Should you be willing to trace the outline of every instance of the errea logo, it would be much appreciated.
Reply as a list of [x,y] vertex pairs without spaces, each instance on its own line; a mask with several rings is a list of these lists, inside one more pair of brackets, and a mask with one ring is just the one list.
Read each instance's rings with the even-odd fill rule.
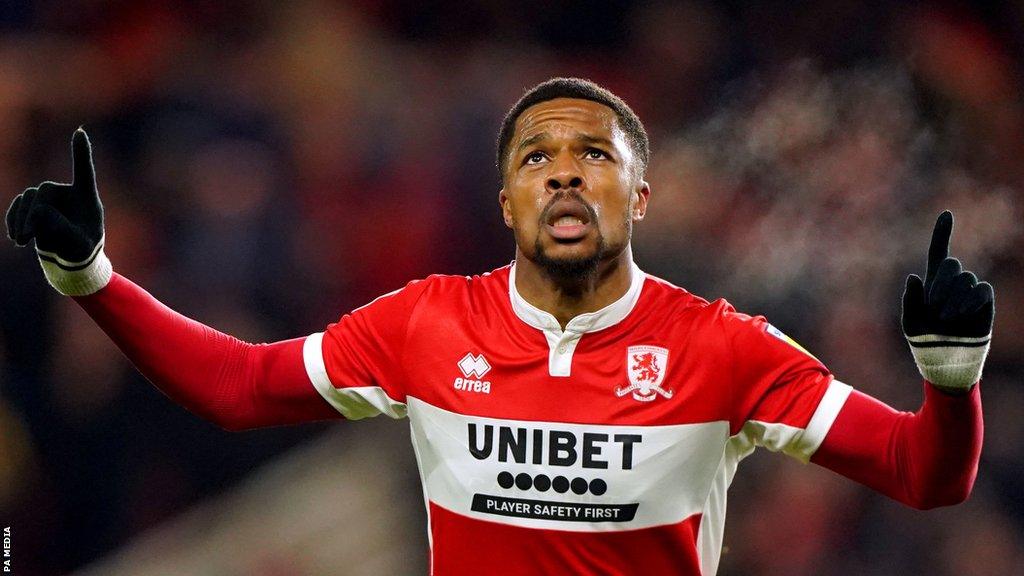
[[491,385],[490,381],[482,381],[482,378],[490,371],[491,367],[483,355],[474,355],[468,352],[457,364],[464,377],[457,377],[454,381],[454,389],[459,390],[489,394]]
[[475,357],[472,353],[468,353],[457,363],[460,369],[467,379],[474,375],[478,378],[482,378],[492,368],[482,354]]

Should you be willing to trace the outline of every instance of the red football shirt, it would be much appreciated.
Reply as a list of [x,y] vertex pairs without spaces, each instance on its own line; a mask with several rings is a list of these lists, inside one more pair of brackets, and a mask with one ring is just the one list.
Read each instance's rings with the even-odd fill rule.
[[711,303],[633,267],[631,287],[623,297],[603,309],[574,318],[563,331],[553,316],[527,303],[516,291],[512,264],[478,277],[433,276],[381,297],[306,339],[303,356],[311,380],[323,397],[349,420],[382,414],[409,419],[428,512],[431,574],[657,574],[714,575],[722,546],[727,491],[739,462],[759,445],[807,461],[821,443],[851,390],[833,379],[826,368],[763,319],[738,313],[723,299]]

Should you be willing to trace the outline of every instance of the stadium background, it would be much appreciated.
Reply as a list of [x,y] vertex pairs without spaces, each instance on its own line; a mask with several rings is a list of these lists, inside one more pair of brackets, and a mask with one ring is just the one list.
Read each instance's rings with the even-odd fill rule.
[[[979,478],[969,503],[940,511],[917,513],[821,469],[760,452],[742,465],[731,494],[721,575],[1010,574],[1024,566],[1024,444],[1022,218],[1024,4],[901,2],[603,3],[401,2],[127,2],[0,1],[0,190],[4,206],[27,185],[70,177],[69,138],[80,123],[91,132],[107,220],[108,250],[116,268],[179,311],[252,342],[307,335],[367,300],[432,272],[474,274],[509,262],[514,245],[499,216],[492,144],[502,115],[526,87],[554,75],[588,76],[623,96],[645,121],[653,143],[651,208],[634,241],[640,267],[708,298],[726,297],[744,311],[763,314],[826,362],[841,379],[904,410],[918,407],[921,388],[899,328],[899,298],[906,273],[921,272],[933,218],[947,206],[958,218],[952,250],[998,290],[996,332],[984,382],[986,437]],[[0,242],[0,524],[13,527],[13,563],[17,574],[423,574],[426,564],[425,517],[404,421],[316,424],[243,433],[226,433],[175,406],[141,378],[74,304],[48,289],[32,252]]]

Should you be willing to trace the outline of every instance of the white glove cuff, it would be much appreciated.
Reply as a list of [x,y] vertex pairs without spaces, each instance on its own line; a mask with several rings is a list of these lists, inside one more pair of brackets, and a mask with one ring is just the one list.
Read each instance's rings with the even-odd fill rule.
[[928,381],[940,388],[967,389],[980,380],[984,363],[990,346],[991,334],[983,337],[958,337],[928,334],[917,336],[906,336],[920,373]]
[[97,292],[108,284],[112,276],[112,265],[103,250],[104,238],[101,238],[93,252],[89,257],[80,262],[70,262],[61,258],[54,253],[36,249],[38,257],[47,280],[59,293],[68,296],[84,296]]

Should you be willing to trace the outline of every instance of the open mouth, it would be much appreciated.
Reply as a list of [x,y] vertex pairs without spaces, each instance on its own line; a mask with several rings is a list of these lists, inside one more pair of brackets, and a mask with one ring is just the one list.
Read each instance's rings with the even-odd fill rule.
[[591,218],[586,206],[579,201],[561,200],[554,203],[548,211],[547,218],[545,222],[548,233],[557,240],[569,241],[582,239],[587,233],[591,223]]

